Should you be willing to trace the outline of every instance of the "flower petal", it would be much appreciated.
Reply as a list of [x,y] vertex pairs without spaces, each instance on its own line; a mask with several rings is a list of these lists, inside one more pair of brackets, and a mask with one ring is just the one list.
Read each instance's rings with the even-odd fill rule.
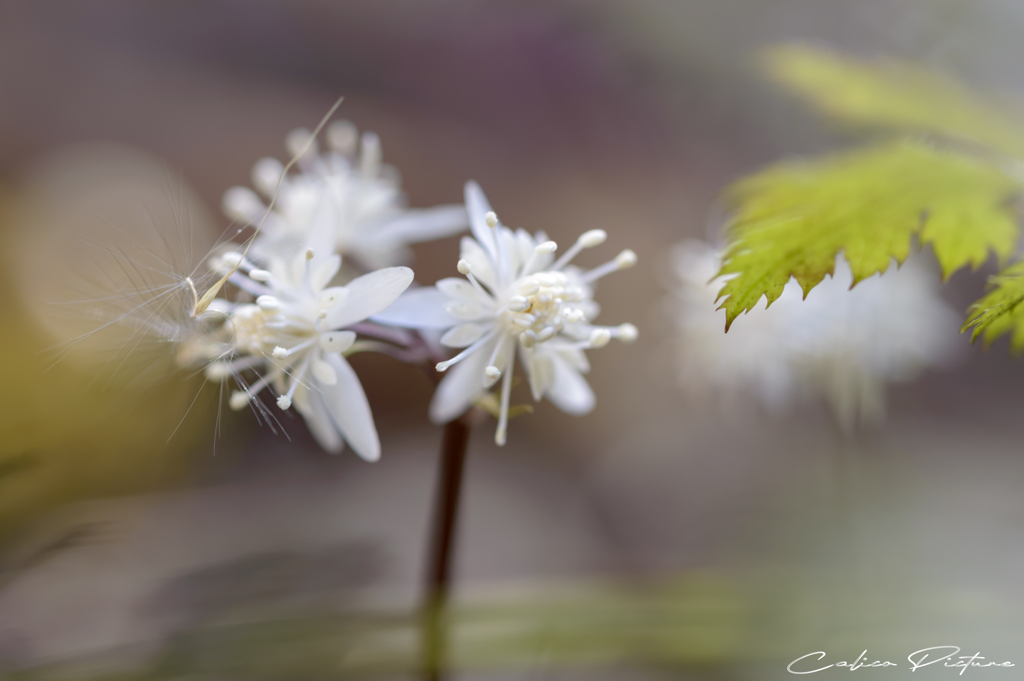
[[487,225],[485,215],[493,210],[481,188],[475,181],[470,181],[465,184],[464,193],[465,202],[472,233],[477,242],[483,249],[492,263],[497,261],[495,246],[492,236],[491,228]]
[[316,356],[311,359],[311,369],[314,376],[322,385],[335,385],[338,380],[337,374],[330,364]]
[[486,329],[485,327],[474,323],[465,323],[452,328],[441,337],[440,344],[451,348],[461,348],[469,346],[481,337]]
[[324,402],[333,422],[341,433],[345,440],[360,457],[368,461],[377,461],[380,456],[380,445],[372,415],[365,393],[355,372],[344,358],[336,354],[325,355],[325,360],[333,369],[337,376],[337,383],[333,385],[321,385]]
[[311,433],[323,449],[333,454],[341,453],[344,449],[344,442],[332,420],[325,406],[323,397],[319,392],[300,387],[297,391],[292,404],[303,417]]
[[321,262],[312,270],[311,277],[311,284],[314,291],[319,291],[325,288],[338,272],[341,264],[341,256],[336,254],[328,257]]
[[468,280],[454,277],[439,280],[435,283],[435,287],[449,297],[454,299],[475,300],[479,297],[479,293],[476,289]]
[[465,230],[469,225],[469,220],[465,205],[445,205],[426,209],[406,211],[399,217],[386,223],[375,231],[374,238],[389,242],[414,243],[447,237]]
[[447,370],[444,377],[436,389],[429,408],[429,417],[434,424],[443,424],[456,418],[466,411],[485,391],[482,382],[485,367],[498,339],[494,339],[484,345],[454,366]]
[[383,310],[393,303],[409,286],[413,279],[413,271],[406,267],[393,267],[376,271],[357,278],[344,287],[348,292],[347,298],[328,310],[324,323],[326,328],[331,329],[342,328],[363,320]]
[[484,249],[473,238],[463,237],[460,243],[460,258],[465,259],[470,265],[473,275],[483,284],[493,291],[496,287],[497,278],[494,263]]
[[406,291],[388,307],[371,317],[371,321],[382,324],[417,329],[446,329],[458,324],[459,320],[446,312],[445,308],[452,299],[434,287],[424,287]]
[[553,380],[546,394],[549,400],[564,412],[575,415],[585,414],[592,410],[596,402],[595,396],[586,379],[558,355],[550,355],[553,369]]

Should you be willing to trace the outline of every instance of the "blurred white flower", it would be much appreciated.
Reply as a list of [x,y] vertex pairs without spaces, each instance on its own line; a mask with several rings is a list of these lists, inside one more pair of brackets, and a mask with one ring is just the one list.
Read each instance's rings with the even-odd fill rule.
[[[342,353],[352,348],[356,333],[346,329],[389,306],[412,282],[413,271],[405,267],[386,268],[359,277],[342,287],[326,287],[340,267],[340,256],[316,257],[311,248],[293,258],[273,258],[263,270],[239,253],[227,253],[213,264],[223,274],[233,271],[228,281],[255,298],[255,303],[233,303],[220,298],[214,300],[205,316],[224,323],[182,347],[180,362],[188,364],[206,362],[206,377],[217,382],[233,376],[242,388],[230,395],[230,408],[241,409],[250,404],[265,410],[265,406],[251,399],[269,385],[278,393],[277,404],[282,410],[295,406],[322,447],[329,452],[341,452],[346,441],[361,458],[372,462],[380,457],[380,445],[370,408],[361,384]],[[247,386],[245,376],[254,371],[258,380]]]
[[473,237],[463,237],[458,269],[466,278],[443,279],[435,287],[411,291],[374,319],[378,322],[413,328],[447,329],[439,342],[448,347],[464,349],[454,357],[436,365],[439,371],[451,370],[438,386],[430,407],[430,419],[439,424],[457,417],[488,391],[503,375],[496,443],[505,444],[514,363],[518,349],[535,401],[545,396],[568,414],[584,414],[592,409],[596,398],[582,374],[590,370],[584,350],[604,346],[613,337],[629,343],[638,335],[635,326],[602,327],[591,324],[599,308],[593,300],[593,283],[605,274],[634,265],[636,257],[631,250],[623,251],[612,261],[586,272],[568,264],[581,250],[599,245],[607,239],[603,230],[588,230],[556,261],[556,245],[541,232],[533,236],[521,229],[514,231],[501,225],[477,183],[466,184],[465,195]]
[[[406,262],[409,257],[408,244],[445,237],[463,231],[468,225],[464,206],[451,205],[419,210],[407,209],[397,173],[392,167],[383,164],[380,140],[373,132],[360,135],[349,121],[336,121],[328,126],[326,132],[327,151],[320,153],[308,130],[296,129],[285,138],[289,155],[298,158],[298,171],[284,175],[284,165],[274,158],[263,158],[253,168],[253,184],[268,202],[276,194],[275,208],[266,218],[251,251],[256,258],[276,257],[301,251],[307,234],[327,223],[333,238],[332,251],[356,260],[367,270]],[[225,193],[222,206],[229,217],[245,224],[259,225],[268,208],[257,193],[245,187],[234,187]]]
[[851,430],[859,423],[878,422],[884,414],[885,383],[910,380],[927,367],[943,364],[956,353],[957,314],[939,297],[938,278],[917,256],[851,288],[852,276],[847,263],[841,256],[836,259],[835,272],[804,297],[796,280],[789,281],[780,297],[766,310],[763,299],[752,311],[739,317],[728,333],[724,333],[725,317],[715,300],[725,279],[714,277],[720,268],[721,251],[697,240],[677,244],[672,253],[672,296],[665,304],[673,326],[678,375],[685,389],[703,396],[711,390],[733,398],[752,391],[770,409],[783,409],[798,400],[817,396],[827,399],[843,429]]

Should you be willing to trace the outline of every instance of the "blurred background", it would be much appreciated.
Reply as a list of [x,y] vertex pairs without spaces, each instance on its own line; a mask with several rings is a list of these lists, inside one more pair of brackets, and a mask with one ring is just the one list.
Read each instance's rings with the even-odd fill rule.
[[[839,436],[824,406],[809,405],[782,415],[689,395],[673,379],[671,332],[664,307],[668,246],[686,237],[715,238],[725,215],[717,196],[728,183],[775,160],[839,147],[851,140],[761,77],[755,57],[766,46],[797,39],[865,56],[889,55],[925,64],[981,88],[1020,93],[1024,87],[1024,5],[1014,0],[754,0],[251,2],[9,2],[0,5],[0,206],[3,238],[0,421],[0,674],[14,678],[415,678],[416,631],[441,433],[425,416],[432,386],[418,370],[367,352],[352,359],[370,398],[384,450],[378,464],[321,452],[298,419],[283,419],[287,436],[258,427],[251,413],[222,413],[194,379],[169,378],[158,347],[96,365],[57,346],[92,323],[68,313],[84,282],[144,285],[116,262],[121,248],[169,252],[175,268],[210,246],[229,225],[218,206],[227,187],[249,184],[252,165],[263,156],[284,157],[283,136],[294,127],[313,127],[342,94],[341,116],[381,135],[386,160],[400,170],[412,207],[458,202],[466,179],[479,180],[503,221],[568,243],[586,229],[605,228],[612,249],[634,248],[642,265],[601,282],[602,320],[637,324],[641,340],[592,353],[596,411],[574,419],[546,404],[512,422],[508,447],[498,449],[488,421],[473,431],[459,522],[455,564],[453,677],[480,679],[784,678],[790,660],[823,649],[831,662],[859,656],[900,661],[923,647],[946,645],[1023,665],[1024,460],[1021,454],[1024,367],[1004,351],[965,347],[961,363],[890,391],[887,424],[854,440]],[[416,246],[416,278],[426,284],[454,273],[457,238]],[[982,273],[958,273],[943,292],[961,310],[984,288]]]

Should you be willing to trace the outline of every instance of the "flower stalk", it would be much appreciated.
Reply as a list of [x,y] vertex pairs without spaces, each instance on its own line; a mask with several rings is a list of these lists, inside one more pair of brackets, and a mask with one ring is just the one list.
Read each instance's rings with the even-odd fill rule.
[[445,425],[439,459],[439,467],[434,516],[429,550],[423,635],[423,656],[424,678],[430,681],[440,681],[445,662],[446,641],[446,607],[451,578],[451,568],[454,550],[461,487],[470,431],[468,414],[449,422]]

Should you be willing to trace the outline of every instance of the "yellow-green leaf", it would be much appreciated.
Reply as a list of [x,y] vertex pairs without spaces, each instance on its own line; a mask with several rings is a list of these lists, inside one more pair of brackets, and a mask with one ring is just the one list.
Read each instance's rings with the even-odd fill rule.
[[966,265],[978,268],[993,252],[1003,259],[1012,255],[1019,233],[1012,202],[1021,185],[997,166],[979,158],[906,142],[889,144],[809,162],[780,164],[739,182],[728,193],[736,208],[729,230],[729,243],[720,274],[734,274],[721,289],[728,327],[740,313],[752,309],[764,295],[770,305],[793,276],[807,293],[833,270],[836,255],[842,252],[850,264],[855,283],[887,269],[892,258],[901,263],[908,256],[914,237],[922,244],[931,244],[945,276]]
[[990,344],[1001,335],[1010,334],[1011,350],[1016,353],[1024,352],[1024,283],[1024,262],[1018,262],[1011,265],[997,275],[990,278],[990,291],[972,306],[962,331],[972,328],[972,342],[982,335],[986,344]]
[[827,114],[848,122],[931,133],[950,138],[978,143],[1020,157],[1024,157],[1024,115],[1010,107],[1008,102],[995,102],[974,93],[951,79],[915,65],[889,60],[860,60],[838,55],[826,50],[802,46],[791,45],[774,48],[766,53],[766,66],[775,79],[806,97]]

